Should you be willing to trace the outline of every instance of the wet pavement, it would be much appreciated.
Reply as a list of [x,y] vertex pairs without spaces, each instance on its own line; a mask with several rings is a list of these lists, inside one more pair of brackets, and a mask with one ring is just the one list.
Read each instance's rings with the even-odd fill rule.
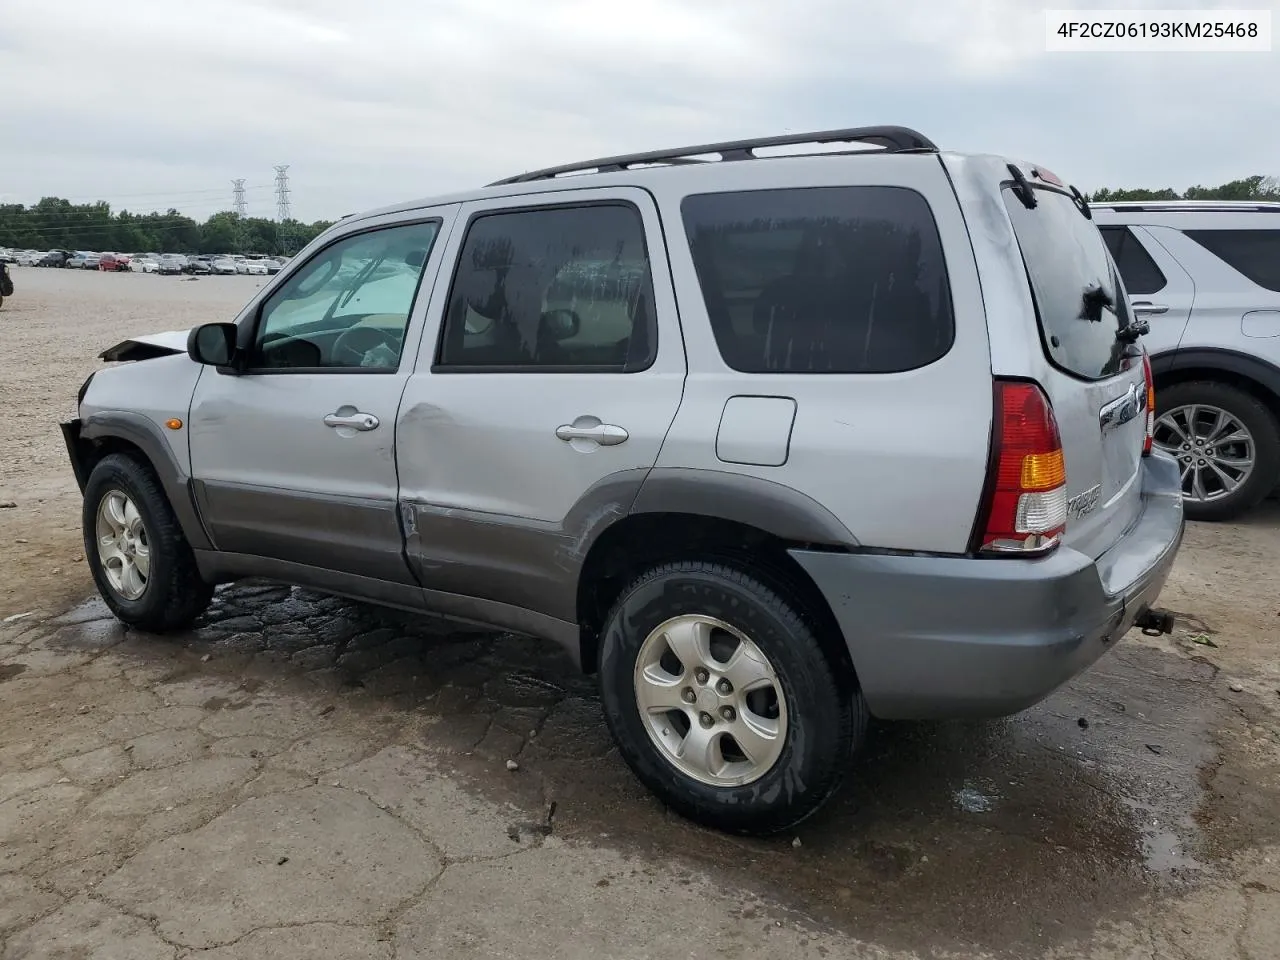
[[[995,723],[879,725],[834,802],[795,833],[769,841],[730,837],[694,826],[667,812],[631,777],[608,738],[593,682],[547,645],[262,583],[224,587],[197,630],[166,640],[125,631],[96,599],[49,623],[10,623],[0,633],[0,957],[103,956],[364,956],[880,956],[893,955],[1276,957],[1280,897],[1280,810],[1274,713],[1249,692],[1234,692],[1212,663],[1131,637],[1087,674],[1027,714]],[[1195,940],[1237,909],[1230,936]]]

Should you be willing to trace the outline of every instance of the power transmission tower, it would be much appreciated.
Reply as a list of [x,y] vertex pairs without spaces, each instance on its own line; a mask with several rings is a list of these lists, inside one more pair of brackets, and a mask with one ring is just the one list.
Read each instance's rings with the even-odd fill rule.
[[245,189],[244,185],[246,181],[243,179],[232,179],[233,187],[234,209],[237,215],[242,218],[245,217],[247,208],[246,206]]
[[284,222],[291,219],[290,194],[287,172],[289,168],[289,164],[275,165],[275,191],[277,203],[277,221]]

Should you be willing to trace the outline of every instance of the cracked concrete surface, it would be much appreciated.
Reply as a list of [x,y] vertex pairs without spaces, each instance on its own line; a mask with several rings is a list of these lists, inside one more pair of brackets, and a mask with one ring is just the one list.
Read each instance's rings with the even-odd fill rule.
[[142,330],[179,329],[235,313],[261,281],[244,276],[201,282],[43,270],[20,272],[20,294],[4,305],[9,354],[25,358],[0,376],[0,399],[40,428],[0,434],[0,511],[0,542],[17,543],[0,600],[0,633],[0,960],[346,960],[421,958],[820,958],[997,957],[1021,960],[1275,960],[1280,954],[1280,759],[1278,751],[1280,509],[1274,503],[1237,524],[1191,525],[1162,602],[1180,613],[1181,632],[1170,643],[1131,636],[1087,674],[1035,709],[1008,722],[881,727],[830,807],[792,836],[766,842],[726,837],[670,817],[632,778],[610,746],[592,680],[576,675],[552,649],[517,638],[406,618],[287,588],[245,582],[220,592],[210,614],[187,635],[163,639],[127,632],[95,601],[65,610],[91,590],[79,524],[80,498],[54,423],[66,414],[99,349]]
[[578,675],[554,651],[532,641],[381,611],[287,587],[248,582],[220,590],[209,614],[188,635],[162,640],[121,629],[96,599],[45,622],[15,622],[0,636],[0,958],[159,958],[670,957],[837,957],[978,956],[1275,960],[1280,939],[1280,825],[1275,704],[1229,691],[1220,667],[1179,644],[1129,639],[1093,670],[1028,714],[996,724],[902,725],[879,729],[844,792],[793,841],[729,838],[672,817],[630,777],[607,738],[592,680]]

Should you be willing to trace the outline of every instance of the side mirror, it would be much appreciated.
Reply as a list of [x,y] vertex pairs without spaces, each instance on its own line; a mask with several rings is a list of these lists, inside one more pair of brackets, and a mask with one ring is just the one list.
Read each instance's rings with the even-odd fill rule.
[[237,329],[236,324],[223,322],[203,324],[192,329],[188,337],[187,350],[189,357],[197,363],[219,367],[231,366],[236,351]]

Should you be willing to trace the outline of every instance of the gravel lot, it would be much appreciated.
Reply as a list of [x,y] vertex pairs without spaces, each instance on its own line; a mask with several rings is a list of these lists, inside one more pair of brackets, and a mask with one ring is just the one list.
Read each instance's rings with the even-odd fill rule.
[[1280,629],[1280,507],[1272,502],[1242,524],[1192,527],[1163,602],[1181,615],[1175,637],[1153,641],[1134,634],[1087,674],[1027,714],[999,723],[880,727],[840,796],[794,838],[750,842],[699,829],[667,814],[628,774],[608,740],[593,686],[549,647],[506,634],[469,630],[269,584],[243,583],[221,590],[211,612],[187,635],[163,641],[123,630],[93,598],[79,538],[79,501],[56,427],[100,350],[126,336],[230,317],[262,278],[174,278],[20,269],[0,317],[0,402],[11,417],[0,444],[0,536],[10,549],[0,615],[31,614],[0,626],[0,959],[73,958],[709,957],[1275,958],[1280,940]]

